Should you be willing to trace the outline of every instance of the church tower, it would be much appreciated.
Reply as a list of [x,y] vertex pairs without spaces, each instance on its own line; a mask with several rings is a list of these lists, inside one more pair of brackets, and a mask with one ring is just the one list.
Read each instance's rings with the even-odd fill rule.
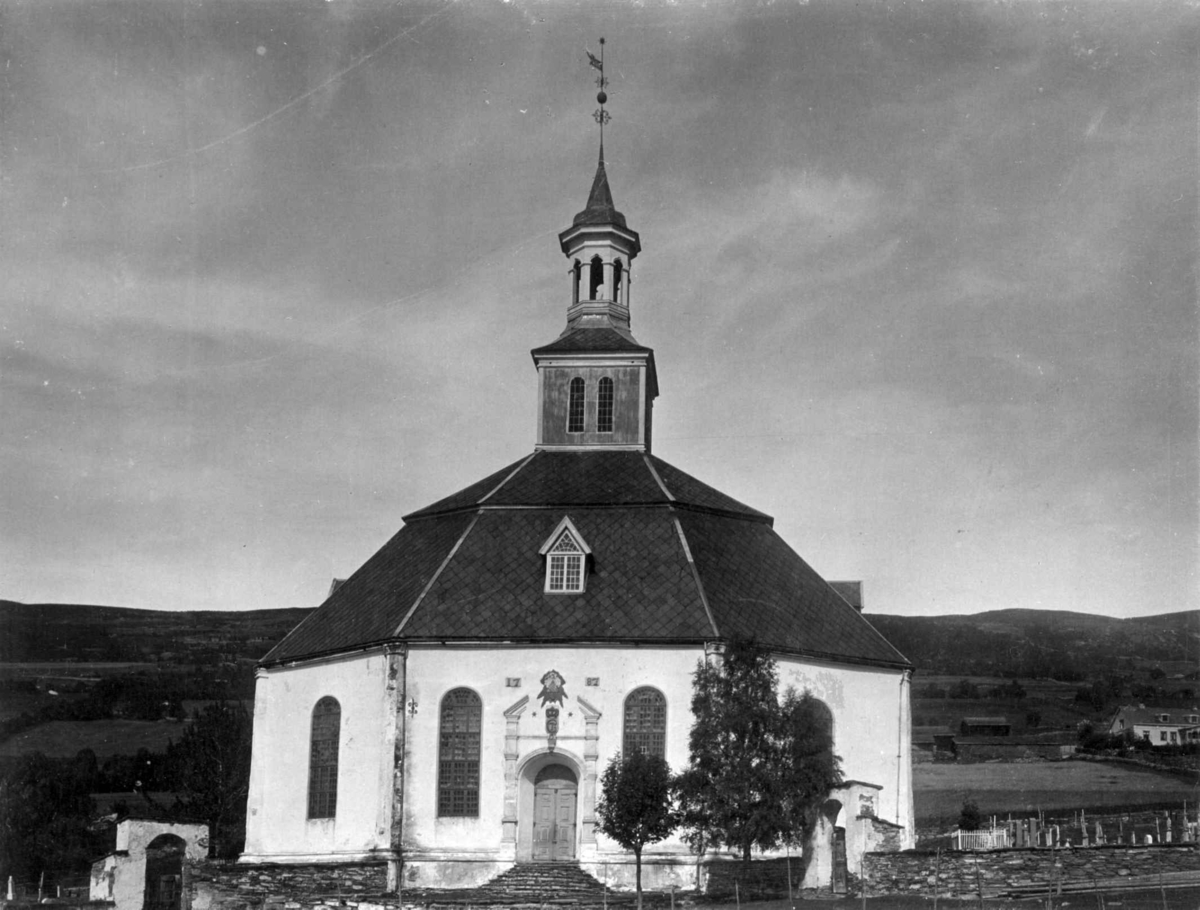
[[[608,181],[601,139],[599,162],[586,206],[559,235],[560,246],[569,263],[569,298],[566,327],[556,341],[531,351],[538,372],[539,388],[537,450],[588,450],[601,449],[651,452],[652,404],[658,393],[653,350],[639,344],[632,335],[630,316],[631,263],[641,250],[639,234],[627,226],[625,216],[615,208]],[[596,115],[602,126],[607,113],[602,109]],[[604,104],[603,90],[597,98]]]

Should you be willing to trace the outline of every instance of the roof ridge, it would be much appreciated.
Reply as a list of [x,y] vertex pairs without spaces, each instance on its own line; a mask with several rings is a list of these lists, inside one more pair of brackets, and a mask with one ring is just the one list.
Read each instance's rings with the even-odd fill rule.
[[720,638],[720,633],[710,606],[699,571],[694,559],[684,531],[678,517],[673,515],[673,520],[679,539],[693,576],[700,599],[715,637]]
[[399,637],[402,631],[424,599],[427,594],[471,532],[478,521],[481,513],[477,512],[474,517],[444,558],[438,568],[432,575],[396,628],[392,637]]
[[478,500],[476,505],[480,506],[501,489],[518,473],[539,453],[536,448],[532,453],[523,460],[497,485],[490,491]]
[[643,452],[643,460],[659,487],[670,502],[675,504],[676,498],[667,487],[653,464],[648,453]]

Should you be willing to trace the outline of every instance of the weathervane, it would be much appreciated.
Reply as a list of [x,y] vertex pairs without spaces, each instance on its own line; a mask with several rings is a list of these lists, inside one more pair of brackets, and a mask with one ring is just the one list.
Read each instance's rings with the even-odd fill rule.
[[601,145],[603,147],[603,126],[610,121],[611,117],[604,107],[607,101],[607,96],[605,89],[609,83],[604,74],[604,64],[603,59],[605,38],[601,37],[599,41],[601,53],[599,59],[589,51],[586,51],[590,65],[599,71],[599,75],[595,81],[598,88],[597,101],[601,106],[593,113],[593,117],[599,125]]

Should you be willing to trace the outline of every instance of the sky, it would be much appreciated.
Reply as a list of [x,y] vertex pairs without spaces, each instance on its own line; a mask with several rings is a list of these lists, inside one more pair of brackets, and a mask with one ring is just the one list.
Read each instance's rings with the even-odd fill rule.
[[596,88],[586,56],[604,35],[609,100],[604,153],[615,203],[643,239],[630,284],[633,332],[655,351],[661,393],[655,408],[654,454],[774,518],[776,531],[827,579],[862,579],[867,612],[928,616],[1020,607],[1132,617],[1198,608],[1197,119],[1200,10],[1183,3],[579,1],[0,2],[0,598],[178,610],[313,607],[401,527],[403,517],[530,453],[535,442],[536,374],[528,352],[562,331],[571,287],[556,236],[584,206],[597,162]]

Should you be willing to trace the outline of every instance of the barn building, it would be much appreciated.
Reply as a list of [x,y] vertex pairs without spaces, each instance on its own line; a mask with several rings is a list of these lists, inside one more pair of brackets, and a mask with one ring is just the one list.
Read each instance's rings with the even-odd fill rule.
[[[912,846],[910,663],[775,533],[771,516],[734,499],[653,455],[653,404],[659,392],[654,352],[631,333],[631,269],[641,250],[640,237],[614,205],[602,151],[586,205],[558,237],[569,267],[564,289],[565,325],[556,338],[532,350],[539,399],[533,453],[405,517],[403,527],[266,656],[258,670],[244,866],[386,864],[389,887],[477,887],[520,863],[574,863],[612,885],[632,884],[632,857],[596,830],[597,778],[615,753],[637,747],[662,754],[676,772],[687,764],[692,673],[732,636],[752,636],[776,655],[781,686],[809,690],[828,706],[847,784],[828,802],[808,872],[813,884],[827,884],[865,849]],[[694,887],[698,862],[680,839],[673,838],[646,849],[644,879],[649,887]]]

